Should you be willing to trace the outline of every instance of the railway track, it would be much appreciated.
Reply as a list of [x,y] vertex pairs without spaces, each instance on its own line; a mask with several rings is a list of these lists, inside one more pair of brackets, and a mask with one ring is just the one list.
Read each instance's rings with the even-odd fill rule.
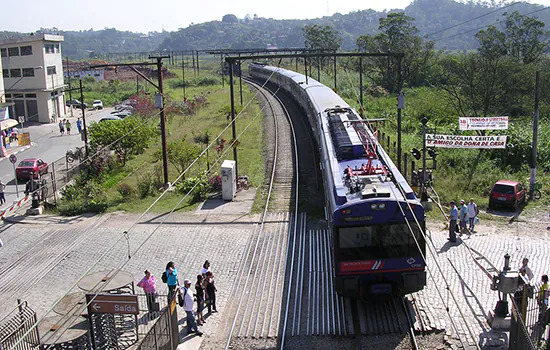
[[285,108],[275,97],[253,82],[248,82],[262,95],[261,104],[266,116],[271,116],[272,139],[268,143],[268,154],[272,154],[267,163],[270,174],[265,209],[253,237],[250,241],[238,272],[231,295],[233,301],[229,307],[232,312],[231,325],[225,349],[237,343],[246,343],[246,339],[278,339],[280,335],[280,318],[286,305],[283,297],[288,256],[291,252],[289,248],[292,231],[298,226],[296,213],[297,207],[298,180],[296,143],[291,121]]

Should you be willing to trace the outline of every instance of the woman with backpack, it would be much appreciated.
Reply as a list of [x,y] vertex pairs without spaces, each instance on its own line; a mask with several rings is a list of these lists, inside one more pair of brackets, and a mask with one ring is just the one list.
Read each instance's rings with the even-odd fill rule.
[[173,261],[171,261],[167,264],[166,269],[164,273],[162,278],[164,282],[165,278],[168,286],[169,291],[168,296],[168,303],[170,304],[172,300],[176,293],[176,290],[179,284],[178,281],[177,270]]

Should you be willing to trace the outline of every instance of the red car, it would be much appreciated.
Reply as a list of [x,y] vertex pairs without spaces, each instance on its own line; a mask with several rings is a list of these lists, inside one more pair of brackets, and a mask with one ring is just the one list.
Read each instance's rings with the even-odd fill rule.
[[493,208],[499,206],[504,206],[511,207],[515,210],[517,210],[521,204],[525,203],[526,195],[526,190],[523,185],[519,182],[506,180],[498,180],[494,185],[491,190],[489,197],[489,208]]
[[41,159],[37,158],[29,158],[21,161],[16,169],[16,176],[17,180],[27,180],[31,178],[31,177],[35,178],[39,178],[39,175],[42,175],[48,173],[48,164]]

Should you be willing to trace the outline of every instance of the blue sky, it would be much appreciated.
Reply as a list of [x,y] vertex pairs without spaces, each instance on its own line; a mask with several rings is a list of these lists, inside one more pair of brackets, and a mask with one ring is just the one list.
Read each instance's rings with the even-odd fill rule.
[[[220,19],[226,14],[233,14],[240,18],[250,15],[279,19],[300,19],[315,18],[333,14],[337,12],[344,14],[358,10],[373,9],[378,11],[396,9],[403,9],[410,4],[411,0],[298,0],[279,0],[272,2],[257,0],[209,0],[195,1],[183,0],[155,2],[139,0],[96,0],[92,1],[72,0],[21,0],[17,1],[6,1],[1,5],[2,19],[2,30],[25,32],[36,31],[42,27],[47,28],[57,27],[62,30],[80,30],[113,28],[138,32],[160,31],[164,30],[171,31],[186,27],[193,23],[200,23]],[[550,0],[532,0],[528,2],[549,6]]]

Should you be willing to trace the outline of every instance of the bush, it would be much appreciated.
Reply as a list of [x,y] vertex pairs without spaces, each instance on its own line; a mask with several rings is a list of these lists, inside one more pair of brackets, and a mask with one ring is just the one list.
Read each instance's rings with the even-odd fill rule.
[[198,202],[203,200],[207,198],[207,196],[210,186],[209,181],[201,177],[192,177],[190,178],[184,179],[182,183],[176,185],[176,190],[180,193],[185,194],[190,193],[192,197],[192,202]]
[[127,199],[131,198],[135,196],[135,189],[131,186],[127,184],[123,183],[119,183],[117,186],[117,190],[119,193],[123,198],[123,199]]
[[146,198],[147,196],[154,195],[157,193],[157,185],[154,177],[150,174],[144,174],[146,175],[142,177],[138,177],[137,190],[140,198]]
[[108,206],[105,196],[100,186],[93,181],[88,181],[81,177],[76,177],[74,185],[67,185],[61,192],[62,198],[58,201],[57,208],[61,215],[73,216],[89,212],[99,213],[104,211]]
[[218,175],[211,177],[208,181],[209,185],[210,184],[212,191],[218,192],[221,191],[222,187],[222,177],[219,175]]

